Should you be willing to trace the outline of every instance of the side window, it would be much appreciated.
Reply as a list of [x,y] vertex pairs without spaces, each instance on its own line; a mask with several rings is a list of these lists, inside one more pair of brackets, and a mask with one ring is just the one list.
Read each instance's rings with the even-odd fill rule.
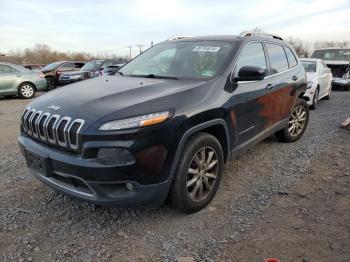
[[254,66],[259,67],[265,70],[266,74],[267,72],[267,65],[264,51],[263,47],[261,43],[249,43],[243,50],[236,65],[234,73],[235,76],[238,76],[239,71],[242,67],[247,66]]
[[293,53],[290,48],[286,47],[285,48],[284,46],[287,57],[289,65],[289,68],[292,68],[296,66],[297,65],[297,61]]
[[12,73],[13,72],[9,66],[4,65],[0,65],[0,73]]
[[271,65],[272,73],[273,74],[279,73],[285,71],[289,69],[287,58],[282,46],[280,45],[268,43],[266,43],[266,47],[267,51],[270,61]]
[[74,64],[70,63],[67,63],[63,64],[63,65],[59,67],[60,71],[70,71],[74,70]]

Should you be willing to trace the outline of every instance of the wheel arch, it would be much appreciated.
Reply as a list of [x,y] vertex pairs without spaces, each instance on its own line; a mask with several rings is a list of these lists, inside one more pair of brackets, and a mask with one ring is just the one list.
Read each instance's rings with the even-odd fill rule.
[[18,88],[18,93],[20,91],[19,88],[24,84],[29,84],[33,86],[35,90],[36,91],[37,91],[37,87],[36,86],[33,82],[29,81],[24,81],[19,84],[17,90]]
[[224,157],[225,162],[230,159],[230,137],[228,127],[226,122],[222,119],[214,119],[197,125],[192,127],[185,132],[182,136],[178,145],[170,171],[169,177],[171,178],[174,176],[178,162],[179,160],[184,146],[190,137],[200,132],[205,132],[212,135],[218,139],[223,149]]

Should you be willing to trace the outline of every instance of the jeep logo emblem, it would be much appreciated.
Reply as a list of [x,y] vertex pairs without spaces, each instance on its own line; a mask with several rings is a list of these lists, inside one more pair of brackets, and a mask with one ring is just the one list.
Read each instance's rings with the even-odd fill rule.
[[47,108],[52,109],[56,111],[60,109],[60,107],[55,105],[52,105]]

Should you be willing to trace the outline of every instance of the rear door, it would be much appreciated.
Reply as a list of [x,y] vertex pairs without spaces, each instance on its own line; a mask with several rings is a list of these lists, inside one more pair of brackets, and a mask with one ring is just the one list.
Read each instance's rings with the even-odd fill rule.
[[17,92],[17,78],[21,77],[19,74],[17,77],[16,71],[12,69],[8,66],[6,65],[0,65],[0,92],[2,93],[13,92]]
[[[273,84],[273,79],[264,78],[266,79],[258,81],[237,82],[238,88],[234,91],[232,99],[234,106],[230,113],[233,124],[236,129],[236,136],[234,140],[237,144],[241,144],[246,141],[257,135],[273,124],[272,120],[274,113],[274,93],[269,89]],[[263,68],[267,75],[268,67],[266,56],[262,42],[250,42],[243,49],[234,68],[233,77],[237,76],[240,69],[244,66],[255,66]]]
[[[275,95],[275,109],[273,122],[277,123],[278,122],[289,117],[291,110],[294,105],[296,98],[295,92],[298,86],[300,75],[297,59],[291,49],[280,44],[276,43],[269,42],[265,42],[265,45],[267,52],[270,65],[270,74],[269,78],[271,78],[275,84],[272,89]],[[288,53],[289,60],[286,58]]]

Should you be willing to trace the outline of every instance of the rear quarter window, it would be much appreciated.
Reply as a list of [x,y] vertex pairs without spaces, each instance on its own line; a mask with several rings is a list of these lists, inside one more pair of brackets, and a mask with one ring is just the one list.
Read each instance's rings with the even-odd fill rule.
[[289,67],[286,55],[282,46],[276,44],[266,43],[266,47],[271,66],[272,74],[280,73],[289,69]]
[[292,68],[296,66],[297,65],[297,61],[295,56],[291,49],[287,47],[283,47],[285,48],[286,56],[287,54],[287,59],[289,64],[289,68]]

